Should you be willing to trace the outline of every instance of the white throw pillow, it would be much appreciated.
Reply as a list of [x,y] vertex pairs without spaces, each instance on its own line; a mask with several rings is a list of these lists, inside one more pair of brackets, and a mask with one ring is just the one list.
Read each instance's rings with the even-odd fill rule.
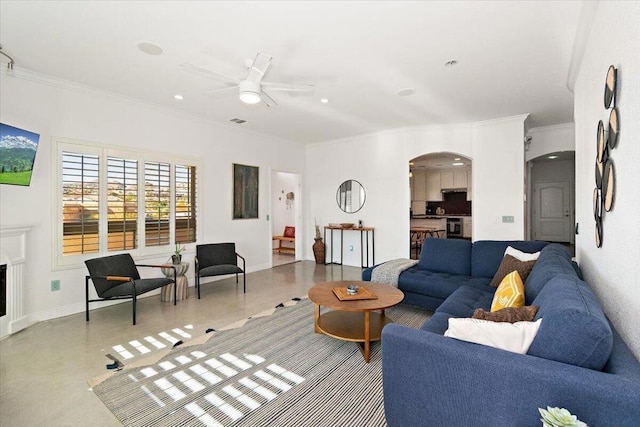
[[515,248],[508,246],[505,251],[504,255],[510,255],[522,262],[537,260],[540,254],[540,251],[533,253],[529,253],[523,252]]
[[450,318],[448,321],[449,328],[445,331],[444,336],[497,348],[504,350],[522,354],[526,354],[537,333],[542,319],[532,322],[523,321],[514,323],[498,322],[469,318]]

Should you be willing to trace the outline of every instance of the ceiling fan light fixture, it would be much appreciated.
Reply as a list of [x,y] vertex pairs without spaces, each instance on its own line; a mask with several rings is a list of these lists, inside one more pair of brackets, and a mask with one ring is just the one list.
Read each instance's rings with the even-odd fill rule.
[[239,83],[239,99],[243,102],[247,104],[257,104],[262,100],[260,95],[261,91],[259,83],[247,80],[244,80]]

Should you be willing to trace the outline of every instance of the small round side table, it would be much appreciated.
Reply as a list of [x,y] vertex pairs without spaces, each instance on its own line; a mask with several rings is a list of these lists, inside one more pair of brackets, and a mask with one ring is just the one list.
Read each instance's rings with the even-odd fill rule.
[[[182,262],[179,264],[171,264],[176,268],[177,282],[177,300],[183,300],[188,298],[188,280],[185,274],[188,270],[189,266],[189,262]],[[161,287],[161,301],[173,301],[173,289],[174,283]],[[173,278],[173,269],[168,267],[164,267],[160,269],[164,275],[169,278]]]

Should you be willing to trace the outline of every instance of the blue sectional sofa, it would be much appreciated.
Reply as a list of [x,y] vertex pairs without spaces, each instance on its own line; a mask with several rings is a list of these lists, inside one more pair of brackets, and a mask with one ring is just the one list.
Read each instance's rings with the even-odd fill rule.
[[[583,281],[580,270],[562,245],[527,241],[469,241],[445,239],[426,239],[418,264],[399,275],[398,287],[406,294],[405,302],[435,311],[433,315],[419,330],[395,324],[386,325],[382,335],[383,379],[385,414],[389,426],[541,426],[538,407],[564,407],[590,426],[640,426],[640,364],[607,319],[596,297],[587,283]],[[526,355],[445,337],[449,317],[471,317],[476,307],[489,311],[495,289],[488,286],[500,263],[507,245],[525,252],[542,251],[525,283],[525,304],[540,306],[535,319],[543,318],[537,334]],[[370,280],[372,269],[363,271],[363,280]]]

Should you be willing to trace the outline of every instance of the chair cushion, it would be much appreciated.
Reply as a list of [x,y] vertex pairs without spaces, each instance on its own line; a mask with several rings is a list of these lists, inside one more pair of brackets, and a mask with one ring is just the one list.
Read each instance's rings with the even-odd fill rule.
[[236,265],[224,264],[226,265],[216,265],[199,269],[199,277],[204,277],[221,275],[241,273],[244,271]]
[[196,245],[196,255],[198,259],[198,265],[201,270],[207,267],[215,265],[223,265],[228,264],[233,265],[237,265],[237,257],[235,249],[235,243],[217,243],[213,244]]
[[[115,255],[86,260],[85,262],[90,276],[98,277],[99,276],[115,276],[130,277],[135,280],[140,278],[137,268],[133,259],[129,253]],[[113,288],[125,282],[117,281],[112,281],[104,279],[97,279],[91,279],[99,297],[103,298],[106,293]]]
[[[173,280],[169,278],[149,278],[147,279],[139,279],[134,281],[136,290],[136,295],[140,295],[147,292],[161,287],[173,283]],[[112,287],[101,295],[102,298],[108,298],[126,296],[133,296],[133,286],[132,282],[124,282]]]

